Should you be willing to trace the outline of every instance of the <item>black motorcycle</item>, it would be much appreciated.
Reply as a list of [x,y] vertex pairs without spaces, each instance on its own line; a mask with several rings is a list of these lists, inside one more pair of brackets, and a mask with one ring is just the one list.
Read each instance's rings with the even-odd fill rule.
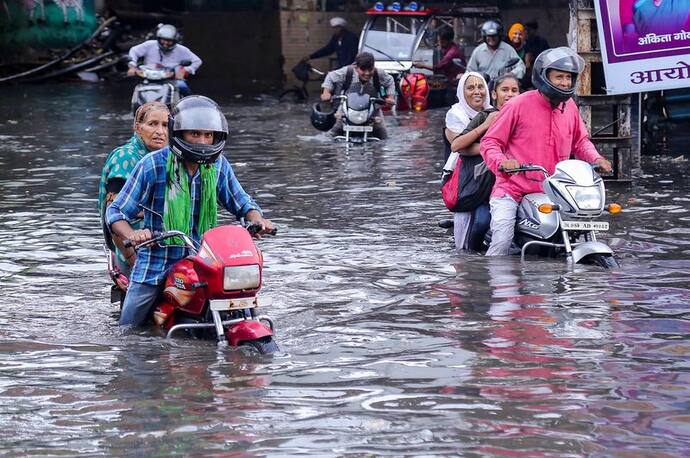
[[369,141],[380,141],[381,139],[372,135],[374,129],[373,125],[375,115],[378,110],[378,106],[384,103],[383,99],[360,93],[352,92],[345,95],[334,96],[333,100],[341,100],[342,125],[343,135],[337,135],[334,139],[357,143],[365,143]]

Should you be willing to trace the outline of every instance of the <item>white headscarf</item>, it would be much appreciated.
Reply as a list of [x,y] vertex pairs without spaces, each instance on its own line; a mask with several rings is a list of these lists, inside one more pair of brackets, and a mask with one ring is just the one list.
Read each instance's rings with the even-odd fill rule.
[[347,23],[347,22],[344,18],[340,17],[332,17],[329,22],[331,27],[346,27]]
[[479,113],[470,107],[465,98],[464,91],[464,87],[466,82],[469,77],[476,77],[482,81],[486,89],[486,94],[483,105],[483,109],[487,109],[491,107],[487,84],[482,75],[476,72],[465,72],[458,83],[457,90],[457,94],[458,102],[453,105],[446,114],[446,127],[451,130],[457,133],[463,132],[471,120]]

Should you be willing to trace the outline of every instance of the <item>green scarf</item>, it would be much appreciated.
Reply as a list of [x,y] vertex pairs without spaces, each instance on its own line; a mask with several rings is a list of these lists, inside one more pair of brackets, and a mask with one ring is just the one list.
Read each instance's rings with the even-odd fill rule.
[[[166,160],[166,187],[163,220],[163,227],[165,231],[178,230],[191,237],[191,194],[190,194],[188,173],[183,161],[179,160],[171,151]],[[200,166],[201,182],[201,191],[198,232],[199,238],[208,230],[217,225],[216,169],[214,163]],[[182,240],[170,239],[169,244],[181,244]]]

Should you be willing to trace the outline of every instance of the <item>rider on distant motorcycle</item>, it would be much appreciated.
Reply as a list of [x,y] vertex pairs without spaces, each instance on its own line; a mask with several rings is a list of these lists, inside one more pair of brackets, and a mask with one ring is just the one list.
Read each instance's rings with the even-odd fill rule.
[[185,80],[187,74],[194,74],[202,64],[202,60],[188,48],[178,43],[179,39],[179,35],[176,28],[172,25],[168,24],[162,24],[157,27],[156,40],[148,40],[143,43],[132,47],[129,52],[129,64],[128,76],[135,76],[139,60],[143,59],[143,65],[151,65],[160,64],[165,67],[172,67],[176,68],[184,61],[191,61],[190,65],[178,68],[175,73],[176,83],[180,91],[180,95],[184,97],[191,94],[191,90]]
[[[356,56],[354,64],[346,66],[328,73],[322,85],[321,101],[330,101],[335,91],[344,95],[351,92],[365,93],[372,97],[381,97],[381,89],[386,90],[384,99],[387,104],[392,106],[395,102],[395,83],[393,77],[382,70],[376,69],[374,56],[367,52],[362,52]],[[388,136],[384,123],[382,110],[378,109],[375,114],[372,136],[383,140]],[[342,113],[338,112],[336,116],[337,120],[331,131],[332,135],[341,135],[343,130]]]
[[580,117],[578,107],[571,98],[575,91],[577,78],[584,68],[584,60],[568,47],[560,47],[543,51],[535,61],[532,76],[532,82],[537,90],[525,92],[507,103],[480,143],[480,151],[488,167],[496,176],[496,182],[491,194],[490,204],[492,237],[487,256],[509,254],[513,238],[518,205],[524,195],[543,191],[542,183],[544,178],[541,173],[533,172],[512,175],[503,171],[517,168],[522,164],[541,165],[552,175],[558,162],[569,159],[571,155],[584,161],[595,164],[605,172],[611,172],[611,163],[600,155],[590,140],[586,127]]
[[[488,76],[487,82],[509,71],[519,79],[522,78],[525,72],[525,65],[513,47],[509,44],[502,41],[503,27],[499,21],[495,20],[488,20],[482,25],[480,30],[484,43],[476,47],[471,56],[467,66],[467,71],[474,71]],[[514,59],[518,60],[511,70],[506,68],[509,62]]]
[[[173,110],[170,120],[170,145],[143,158],[137,165],[121,191],[106,212],[106,223],[113,233],[136,244],[152,239],[152,231],[177,230],[184,232],[198,243],[205,231],[217,225],[217,205],[219,201],[231,213],[263,228],[260,234],[273,230],[272,222],[263,218],[260,208],[243,189],[237,179],[229,162],[221,155],[228,133],[227,120],[214,101],[202,96],[190,96],[181,100]],[[120,324],[138,326],[144,324],[164,284],[166,273],[174,263],[185,256],[185,248],[166,245],[142,248],[138,252],[121,312]],[[134,230],[129,223],[144,209],[144,229]]]

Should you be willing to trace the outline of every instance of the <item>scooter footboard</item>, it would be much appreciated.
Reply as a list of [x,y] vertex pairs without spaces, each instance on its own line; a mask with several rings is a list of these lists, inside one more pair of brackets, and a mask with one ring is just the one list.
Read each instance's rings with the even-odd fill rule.
[[262,322],[255,320],[243,320],[227,329],[226,332],[226,338],[231,346],[235,346],[244,341],[253,340],[257,340],[268,336],[272,336],[272,330]]
[[604,254],[613,255],[613,250],[607,245],[601,242],[593,241],[589,241],[584,243],[579,244],[573,248],[572,253],[572,259],[574,263],[578,263],[584,258],[589,255],[594,254]]

